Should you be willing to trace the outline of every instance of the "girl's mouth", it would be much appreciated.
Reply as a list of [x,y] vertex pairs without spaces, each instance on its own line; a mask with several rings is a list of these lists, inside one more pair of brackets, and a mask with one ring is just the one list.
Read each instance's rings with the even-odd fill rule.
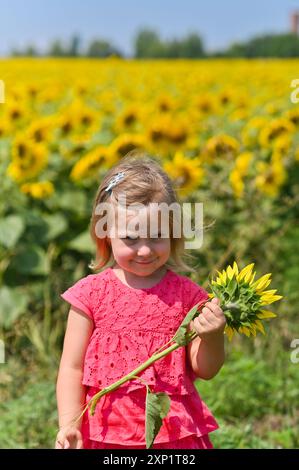
[[141,264],[150,264],[154,261],[156,260],[152,260],[150,261],[136,261],[136,263]]

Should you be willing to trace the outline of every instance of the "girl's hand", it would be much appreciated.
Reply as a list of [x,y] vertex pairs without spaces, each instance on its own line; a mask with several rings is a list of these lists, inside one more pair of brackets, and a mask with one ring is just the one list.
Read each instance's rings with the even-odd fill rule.
[[83,449],[83,441],[81,432],[75,427],[67,427],[69,428],[64,428],[59,431],[57,435],[55,445],[55,449]]
[[220,301],[218,298],[214,298],[209,302],[205,303],[205,305],[198,317],[195,318],[193,322],[193,327],[201,339],[211,339],[223,334],[226,323],[225,316],[220,306]]

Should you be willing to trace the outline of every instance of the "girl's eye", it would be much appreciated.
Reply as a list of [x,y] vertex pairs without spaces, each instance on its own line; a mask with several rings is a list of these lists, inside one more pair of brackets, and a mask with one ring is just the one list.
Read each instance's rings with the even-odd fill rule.
[[[120,237],[121,239],[130,241],[134,241],[138,240],[139,237],[137,236],[124,236]],[[160,233],[159,233],[154,237],[153,236],[152,240],[157,240],[162,238],[162,234]]]

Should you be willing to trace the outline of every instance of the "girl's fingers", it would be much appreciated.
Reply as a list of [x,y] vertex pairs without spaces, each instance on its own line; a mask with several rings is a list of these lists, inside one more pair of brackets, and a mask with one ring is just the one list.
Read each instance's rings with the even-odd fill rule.
[[82,436],[80,431],[77,431],[76,434],[76,441],[77,439],[76,445],[76,449],[83,449],[83,443]]
[[219,299],[215,297],[216,298],[212,298],[211,302],[216,303],[214,304],[220,305],[220,299]]
[[215,304],[211,304],[206,306],[205,306],[202,311],[202,313],[206,316],[210,316],[212,313],[213,317],[215,315],[217,316],[221,314],[222,312],[221,308],[217,305]]
[[64,443],[64,447],[62,448],[66,449],[69,449],[70,448],[70,444],[68,440],[66,439]]
[[202,311],[203,313],[205,309],[207,309],[209,310],[205,312],[208,313],[208,311],[209,311],[216,315],[222,315],[223,312],[221,308],[218,303],[214,302],[210,302],[206,304]]
[[199,317],[197,317],[197,322],[198,326],[202,327],[211,326],[212,326],[212,324],[207,317],[207,315],[199,315]]
[[76,449],[83,449],[83,441],[82,439],[78,439],[77,442]]

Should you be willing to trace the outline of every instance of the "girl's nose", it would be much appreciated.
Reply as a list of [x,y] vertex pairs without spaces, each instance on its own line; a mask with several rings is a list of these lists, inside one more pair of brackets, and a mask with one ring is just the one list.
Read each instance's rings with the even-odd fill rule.
[[150,255],[151,251],[150,247],[148,245],[144,244],[143,244],[139,246],[137,252],[139,256],[146,256]]

